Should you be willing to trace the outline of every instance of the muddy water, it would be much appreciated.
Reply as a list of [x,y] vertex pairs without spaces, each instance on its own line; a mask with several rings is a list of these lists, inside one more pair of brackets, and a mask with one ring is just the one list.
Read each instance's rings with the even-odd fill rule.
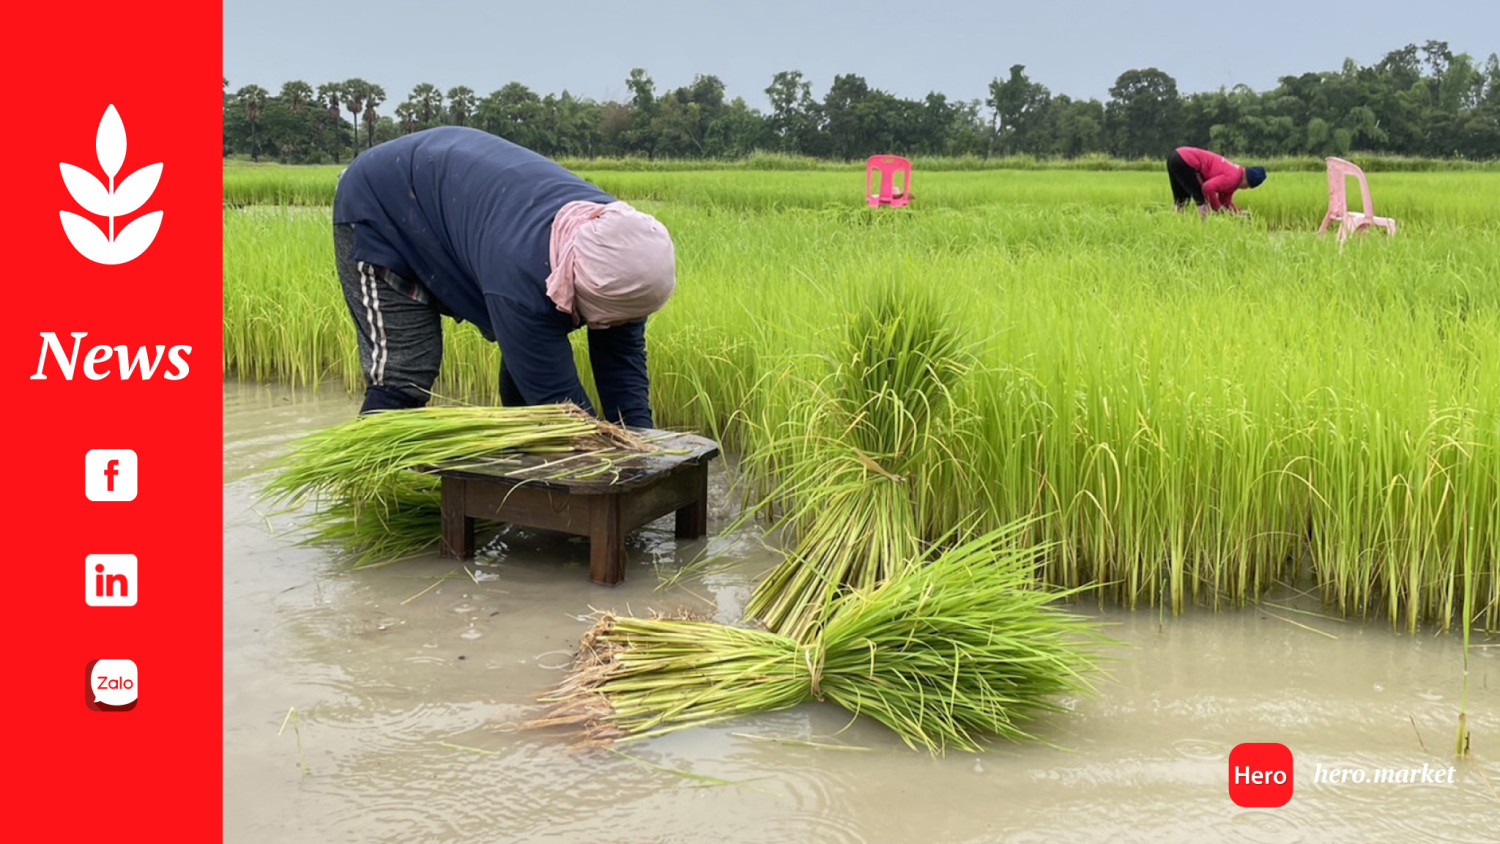
[[[688,606],[731,620],[772,555],[744,536],[718,540],[741,563],[662,593],[658,577],[698,555],[703,543],[674,541],[669,521],[632,536],[627,583],[613,590],[586,582],[587,546],[559,537],[506,531],[469,570],[435,557],[354,573],[337,568],[320,550],[297,547],[293,516],[265,515],[254,500],[270,459],[300,432],[351,418],[357,405],[335,389],[316,394],[277,387],[225,385],[224,760],[226,842],[750,841],[754,842],[1097,841],[1500,841],[1500,646],[1491,638],[1471,656],[1469,716],[1478,763],[1458,764],[1453,785],[1314,784],[1317,768],[1449,767],[1461,685],[1460,644],[1451,636],[1397,636],[1383,624],[1363,625],[1274,610],[1161,619],[1153,612],[1105,614],[1126,646],[1098,698],[1078,701],[1074,715],[1049,723],[1045,735],[1059,746],[1001,746],[994,753],[935,758],[905,749],[883,728],[818,704],[625,747],[622,754],[572,754],[554,736],[516,733],[507,726],[536,713],[534,694],[558,679],[591,607],[635,612]],[[1295,796],[1280,809],[1241,809],[1226,794],[1228,753],[1246,741],[1281,741],[1296,754]],[[714,528],[728,521],[722,477],[715,477]]]

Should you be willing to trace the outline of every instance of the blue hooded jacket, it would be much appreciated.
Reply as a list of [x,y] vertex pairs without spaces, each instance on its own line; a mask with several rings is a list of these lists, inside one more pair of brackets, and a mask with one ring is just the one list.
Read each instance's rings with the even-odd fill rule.
[[[558,210],[569,201],[613,202],[615,198],[545,157],[496,136],[472,128],[444,127],[417,132],[376,146],[360,154],[339,179],[332,222],[354,226],[354,258],[421,282],[453,317],[475,324],[485,337],[500,344],[503,365],[528,405],[569,401],[594,410],[578,378],[568,334],[577,327],[570,314],[559,312],[545,292],[552,222]],[[605,419],[639,427],[652,427],[644,336],[645,320],[588,332],[589,358]]]

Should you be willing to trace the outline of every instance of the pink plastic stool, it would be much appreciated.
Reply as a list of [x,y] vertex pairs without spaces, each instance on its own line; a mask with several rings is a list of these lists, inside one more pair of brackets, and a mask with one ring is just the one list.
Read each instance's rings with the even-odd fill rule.
[[[911,199],[911,179],[912,169],[910,161],[903,157],[887,155],[875,155],[867,159],[866,188],[866,196],[869,207],[877,207],[883,205],[894,207],[908,206]],[[902,174],[901,189],[897,190],[894,183],[896,174]],[[878,191],[875,186],[875,175],[879,174]]]
[[[1321,236],[1331,223],[1337,221],[1338,225],[1337,241],[1342,244],[1350,234],[1373,226],[1383,228],[1390,236],[1396,233],[1396,223],[1394,219],[1375,216],[1367,180],[1361,168],[1347,161],[1330,156],[1326,160],[1329,192],[1328,210],[1318,232]],[[1351,175],[1358,180],[1362,202],[1362,211],[1354,212],[1347,210],[1346,179]]]

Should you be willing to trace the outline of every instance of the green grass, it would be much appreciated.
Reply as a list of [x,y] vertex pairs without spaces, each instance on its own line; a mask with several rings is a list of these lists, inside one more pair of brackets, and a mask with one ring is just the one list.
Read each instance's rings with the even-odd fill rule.
[[[1371,177],[1377,211],[1398,219],[1400,234],[1355,239],[1341,251],[1332,238],[1313,237],[1325,200],[1321,173],[1280,172],[1241,199],[1253,222],[1173,215],[1162,172],[941,171],[915,176],[916,207],[894,211],[860,207],[860,174],[851,169],[820,171],[590,172],[604,188],[659,215],[678,243],[679,291],[649,330],[654,407],[660,424],[710,431],[743,455],[766,447],[766,433],[794,425],[797,385],[824,377],[861,302],[880,288],[926,292],[951,306],[953,325],[973,350],[973,370],[953,383],[952,402],[974,418],[947,440],[974,480],[936,484],[925,533],[966,522],[976,530],[1032,518],[1029,539],[1053,544],[1042,574],[1058,586],[1106,584],[1098,593],[1128,605],[1221,606],[1250,601],[1276,581],[1311,573],[1329,605],[1352,615],[1384,617],[1406,629],[1457,624],[1466,600],[1478,624],[1500,629],[1500,284],[1499,173],[1377,173]],[[328,208],[264,207],[225,211],[225,369],[233,377],[360,385],[352,331],[333,270]],[[496,401],[497,352],[467,325],[447,332],[440,393],[473,402]],[[260,179],[268,196],[327,179],[327,170],[236,168],[226,173],[226,195]]]

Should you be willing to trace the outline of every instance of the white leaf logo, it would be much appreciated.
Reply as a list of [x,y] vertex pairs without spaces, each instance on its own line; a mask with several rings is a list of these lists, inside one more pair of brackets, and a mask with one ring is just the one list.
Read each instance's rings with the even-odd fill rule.
[[64,183],[73,199],[89,213],[108,218],[108,234],[85,217],[60,210],[60,220],[70,242],[86,258],[97,263],[109,265],[122,264],[139,257],[152,243],[160,227],[163,211],[156,211],[138,217],[116,235],[115,218],[133,213],[151,197],[159,181],[163,167],[162,163],[152,164],[128,175],[117,189],[114,179],[124,162],[127,144],[124,126],[115,107],[111,104],[102,117],[96,135],[96,154],[101,168],[109,180],[106,185],[86,170],[66,163],[59,163]]

